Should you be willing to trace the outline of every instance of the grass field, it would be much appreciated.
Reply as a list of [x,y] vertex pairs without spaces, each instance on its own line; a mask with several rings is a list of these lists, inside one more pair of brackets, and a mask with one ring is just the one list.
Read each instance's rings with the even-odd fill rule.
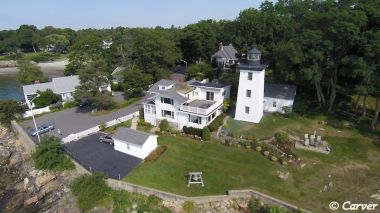
[[[324,125],[326,138],[333,151],[328,155],[296,150],[294,152],[301,157],[303,167],[296,165],[282,166],[276,162],[271,162],[259,153],[253,151],[223,146],[216,141],[204,143],[187,138],[171,136],[160,136],[158,140],[159,144],[168,146],[167,150],[157,161],[143,163],[131,172],[125,179],[126,181],[154,188],[189,196],[223,194],[230,189],[243,189],[252,188],[315,212],[329,212],[328,205],[333,199],[339,202],[348,201],[363,202],[376,201],[369,197],[380,190],[378,182],[380,178],[380,145],[375,143],[371,138],[361,135],[358,131],[343,129],[337,129]],[[274,129],[288,127],[299,119],[301,119],[294,130],[302,132],[312,126],[318,127],[317,119],[310,119],[305,117],[288,119],[272,115],[258,125],[252,127],[261,133],[255,137],[265,137],[273,133]],[[205,187],[196,186],[186,187],[186,174],[191,171],[202,171],[204,175]],[[289,172],[289,177],[286,181],[279,178],[278,172]],[[244,125],[239,128],[247,128],[241,131],[253,132]],[[323,191],[324,185],[328,188]],[[331,181],[332,187],[328,186]]]

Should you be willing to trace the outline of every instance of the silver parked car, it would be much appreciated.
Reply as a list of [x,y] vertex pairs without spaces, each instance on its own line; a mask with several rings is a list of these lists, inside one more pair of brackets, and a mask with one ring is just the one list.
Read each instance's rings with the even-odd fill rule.
[[103,135],[99,137],[99,142],[106,143],[113,145],[114,143],[114,141],[112,137],[109,136],[111,135]]

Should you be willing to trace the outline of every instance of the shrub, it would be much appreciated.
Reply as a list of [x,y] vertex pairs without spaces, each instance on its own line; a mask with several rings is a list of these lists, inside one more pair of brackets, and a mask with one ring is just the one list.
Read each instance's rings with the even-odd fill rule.
[[250,212],[254,213],[261,212],[265,212],[265,207],[263,202],[259,199],[255,198],[256,199],[252,198],[251,199],[249,202],[249,207],[248,205],[249,211]]
[[289,137],[287,133],[283,132],[279,132],[275,134],[275,138],[277,143],[281,144],[285,144],[289,143]]
[[201,136],[203,140],[208,141],[211,139],[211,134],[208,128],[206,127],[202,129],[202,136]]
[[45,62],[52,61],[58,57],[54,54],[46,52],[41,52],[39,53],[34,55],[30,57],[30,61],[31,60],[38,63],[39,62]]
[[73,101],[69,101],[71,102],[64,102],[63,107],[65,109],[67,109],[77,106],[77,103]]
[[192,127],[188,127],[184,126],[183,129],[183,131],[185,134],[194,135],[201,137],[202,137],[202,129],[200,129]]
[[167,120],[165,119],[161,121],[159,125],[160,130],[163,131],[167,131],[169,129],[169,125]]
[[277,161],[277,157],[276,157],[272,155],[270,158],[272,161]]
[[25,111],[25,107],[21,106],[17,101],[11,100],[0,100],[0,123],[5,126],[10,128],[10,121],[16,118],[16,115],[21,114]]
[[62,102],[61,103],[60,101],[56,103],[51,105],[50,104],[50,108],[49,106],[50,110],[54,112],[54,111],[58,111],[62,109],[63,109]]
[[287,165],[287,163],[286,159],[281,158],[280,161],[281,164],[283,165]]
[[47,90],[42,92],[40,91],[36,92],[40,95],[36,98],[35,98],[33,102],[37,108],[40,108],[48,106],[52,104],[54,104],[60,101],[61,101],[61,96],[54,93],[52,90],[48,89]]
[[194,202],[190,201],[186,201],[182,204],[184,205],[182,206],[184,211],[187,213],[193,213],[195,208],[195,206]]
[[144,120],[144,108],[139,108],[139,119]]
[[102,121],[99,125],[99,129],[101,130],[105,130],[106,129],[106,125],[105,122]]
[[167,146],[160,146],[158,147],[148,155],[145,159],[145,161],[150,162],[155,161],[167,150]]
[[105,179],[105,175],[98,173],[91,175],[86,175],[80,176],[74,179],[70,186],[73,194],[76,198],[79,208],[83,211],[89,210],[98,204],[106,198],[108,193],[112,190],[106,185]]
[[226,115],[226,113],[225,115],[224,113],[220,115],[211,122],[208,126],[209,130],[212,132],[217,131],[220,126],[223,125],[223,121]]
[[35,167],[38,169],[58,171],[69,170],[76,168],[73,163],[64,153],[64,146],[60,143],[60,139],[52,136],[46,136],[42,138],[41,143],[37,146],[36,151],[32,154],[32,158],[34,162]]
[[255,150],[259,152],[263,151],[262,150],[262,147],[261,146],[257,146]]
[[270,152],[269,154],[269,151],[264,151],[264,155],[267,156],[269,156]]

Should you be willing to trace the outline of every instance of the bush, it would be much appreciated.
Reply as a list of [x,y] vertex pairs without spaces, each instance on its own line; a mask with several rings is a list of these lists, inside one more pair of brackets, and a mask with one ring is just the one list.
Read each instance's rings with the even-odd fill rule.
[[206,127],[202,129],[202,136],[201,136],[203,140],[208,141],[211,139],[211,135],[210,130]]
[[139,119],[144,120],[144,108],[139,108]]
[[192,127],[188,127],[184,126],[183,128],[183,132],[186,134],[192,135],[196,135],[200,137],[202,137],[202,129]]
[[187,213],[193,213],[195,208],[195,206],[194,202],[190,201],[186,201],[182,204],[184,205],[182,206],[184,211]]
[[25,112],[25,107],[21,106],[17,101],[11,100],[0,100],[0,123],[7,127],[10,127],[10,122],[16,118],[16,115],[21,114]]
[[62,109],[63,109],[62,102],[58,101],[60,102],[58,102],[54,104],[50,105],[50,107],[49,107],[52,112],[58,111]]
[[61,96],[54,93],[51,89],[47,89],[47,90],[42,92],[40,91],[36,92],[40,95],[36,98],[35,98],[33,102],[37,108],[40,108],[48,106],[52,104],[54,104],[60,101],[61,101]]
[[281,144],[285,144],[289,143],[289,137],[287,133],[283,132],[277,132],[279,133],[275,133],[275,138],[277,143]]
[[97,205],[107,197],[107,195],[111,190],[107,185],[105,181],[105,176],[102,174],[96,173],[92,175],[86,175],[80,176],[74,179],[70,186],[73,194],[76,198],[79,207],[82,211],[86,211],[92,208]]
[[226,113],[225,115],[224,113],[220,115],[211,122],[208,126],[209,130],[212,132],[217,131],[219,127],[223,125],[223,121],[226,115]]
[[272,155],[270,158],[272,161],[277,161],[277,157],[276,157]]
[[255,198],[256,199],[252,198],[251,199],[249,202],[249,204],[248,209],[249,207],[249,212],[256,213],[261,212],[265,212],[265,206],[263,202],[259,199]]
[[255,150],[259,152],[263,151],[262,150],[262,147],[261,146],[257,146]]
[[282,158],[281,157],[280,162],[282,165],[287,165],[287,163],[286,159]]
[[57,57],[58,56],[52,53],[46,52],[41,52],[37,54],[31,56],[30,59],[31,60],[38,63],[41,62],[46,62],[55,60]]
[[60,139],[52,136],[46,136],[42,138],[41,143],[37,146],[36,151],[32,154],[32,158],[34,162],[35,167],[38,169],[58,171],[69,170],[76,168],[73,163],[64,153],[64,146],[60,143]]
[[167,146],[160,146],[158,147],[148,155],[145,159],[146,162],[150,162],[155,161],[167,150]]
[[64,102],[63,107],[63,109],[68,109],[74,107],[78,106],[77,105],[77,103],[73,101],[69,102]]
[[160,131],[167,131],[169,129],[169,125],[167,120],[165,119],[161,121],[159,125]]
[[267,156],[269,156],[270,152],[269,154],[269,151],[264,151],[264,155]]
[[106,129],[106,125],[104,121],[102,121],[99,125],[99,129],[101,130],[105,130]]

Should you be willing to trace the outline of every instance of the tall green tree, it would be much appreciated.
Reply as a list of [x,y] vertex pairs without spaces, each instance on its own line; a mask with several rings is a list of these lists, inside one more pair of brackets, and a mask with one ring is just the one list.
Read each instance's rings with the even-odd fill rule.
[[21,60],[19,61],[18,62],[18,66],[19,72],[18,70],[17,77],[18,81],[25,85],[37,83],[41,83],[46,82],[48,81],[48,77],[45,75],[44,75],[39,66],[36,65],[31,63],[28,61]]
[[25,51],[32,50],[33,50],[35,53],[38,48],[38,44],[41,42],[41,38],[39,34],[38,29],[33,25],[22,25],[18,28],[17,33],[20,45],[20,48],[24,49]]
[[22,114],[25,110],[25,108],[20,105],[17,101],[11,100],[0,100],[0,123],[8,127],[10,126],[10,122],[15,119],[17,115]]
[[79,71],[80,85],[76,87],[76,90],[74,94],[74,98],[78,103],[87,104],[90,108],[97,109],[109,109],[115,106],[115,102],[113,101],[111,93],[107,91],[100,91],[99,88],[109,84],[109,81],[107,77],[107,66],[104,60],[95,60],[97,61],[92,61],[87,64],[81,69]]
[[134,67],[134,68],[123,71],[123,78],[124,80],[123,85],[125,93],[129,96],[137,96],[141,95],[144,90],[148,89],[148,86],[152,84],[153,82],[153,76],[149,74],[141,72],[143,71],[141,70],[136,67]]

